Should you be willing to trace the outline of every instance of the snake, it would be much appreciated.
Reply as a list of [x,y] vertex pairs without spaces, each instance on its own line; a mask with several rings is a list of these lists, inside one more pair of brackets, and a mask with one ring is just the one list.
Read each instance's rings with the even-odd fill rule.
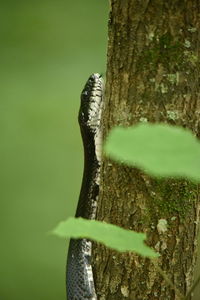
[[[75,217],[81,217],[87,219],[95,219],[96,215],[99,192],[100,174],[101,163],[102,141],[101,118],[103,103],[103,88],[104,84],[102,76],[98,73],[93,73],[88,79],[81,94],[81,103],[78,118],[82,139],[84,151],[84,166],[82,182],[78,203],[76,211]],[[69,300],[97,300],[92,267],[92,242],[85,238],[80,239],[70,239],[67,260],[66,280],[67,298]]]

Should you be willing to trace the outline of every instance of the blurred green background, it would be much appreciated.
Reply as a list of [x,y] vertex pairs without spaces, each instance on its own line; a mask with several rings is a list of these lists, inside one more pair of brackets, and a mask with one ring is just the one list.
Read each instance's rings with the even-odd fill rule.
[[80,101],[80,93],[89,75],[94,72],[104,73],[106,65],[108,0],[78,0],[74,1],[64,0],[35,0],[25,1],[0,1],[0,89],[1,171],[1,215],[0,219],[1,229],[1,263],[0,300],[7,300],[37,300],[65,300],[65,270],[67,247],[67,242],[46,233],[52,229],[61,221],[74,214],[82,177],[83,159],[82,145],[77,122],[77,117]]
[[[94,72],[105,73],[106,63],[108,0],[78,0],[74,1],[64,0],[53,0],[7,1],[0,1],[0,108],[1,152],[0,158],[1,168],[1,198],[0,205],[1,213],[0,217],[1,233],[1,263],[0,300],[65,300],[65,270],[67,247],[67,242],[53,236],[49,236],[47,232],[54,228],[60,220],[63,220],[74,213],[79,194],[82,175],[83,161],[82,145],[77,120],[77,116],[80,100],[80,93],[89,75]],[[200,299],[196,291],[196,300]]]

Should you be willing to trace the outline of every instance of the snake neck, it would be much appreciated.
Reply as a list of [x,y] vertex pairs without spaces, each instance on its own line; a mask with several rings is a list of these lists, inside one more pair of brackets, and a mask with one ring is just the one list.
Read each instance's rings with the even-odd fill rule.
[[100,163],[97,158],[95,150],[94,138],[94,134],[91,135],[93,135],[92,139],[87,137],[88,138],[83,137],[84,132],[82,135],[84,143],[83,142],[84,148],[84,167],[82,181],[82,182],[79,199],[77,207],[75,216],[78,217],[82,217],[88,219],[94,219],[96,214],[96,212],[97,204],[96,204],[99,192],[99,183],[97,180],[100,173]]

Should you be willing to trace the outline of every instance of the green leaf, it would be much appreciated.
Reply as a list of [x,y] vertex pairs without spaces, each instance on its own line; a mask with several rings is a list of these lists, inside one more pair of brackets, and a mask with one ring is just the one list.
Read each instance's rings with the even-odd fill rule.
[[157,253],[146,245],[144,243],[146,236],[145,234],[123,229],[120,227],[102,222],[93,220],[88,220],[81,218],[70,218],[65,221],[59,223],[52,233],[60,237],[77,238],[88,238],[104,244],[108,247],[117,250],[121,252],[129,251],[133,251],[143,256],[148,257],[158,257]]
[[109,135],[105,147],[105,151],[111,158],[142,169],[152,175],[156,176],[165,177],[169,176],[176,177],[186,177],[192,180],[200,181],[200,143],[191,132],[180,127],[166,125],[164,124],[147,124],[143,123],[136,126],[127,128],[117,127],[112,130]]

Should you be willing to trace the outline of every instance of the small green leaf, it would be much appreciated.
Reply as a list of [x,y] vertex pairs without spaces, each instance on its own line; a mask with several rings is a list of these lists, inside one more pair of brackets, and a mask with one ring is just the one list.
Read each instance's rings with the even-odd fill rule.
[[122,162],[142,169],[152,175],[164,177],[170,176],[175,177],[186,177],[192,180],[200,181],[200,143],[191,132],[180,127],[166,125],[164,124],[147,124],[143,123],[136,126],[126,128],[118,127],[114,128],[109,135],[105,147],[106,153],[112,158]]
[[133,251],[143,256],[148,257],[158,257],[158,254],[144,243],[146,236],[145,234],[123,229],[120,227],[102,222],[93,220],[88,220],[80,218],[70,218],[65,221],[59,223],[57,227],[53,230],[53,234],[54,234],[60,237],[77,238],[88,238],[104,244],[108,247],[117,250],[121,252],[129,251]]

